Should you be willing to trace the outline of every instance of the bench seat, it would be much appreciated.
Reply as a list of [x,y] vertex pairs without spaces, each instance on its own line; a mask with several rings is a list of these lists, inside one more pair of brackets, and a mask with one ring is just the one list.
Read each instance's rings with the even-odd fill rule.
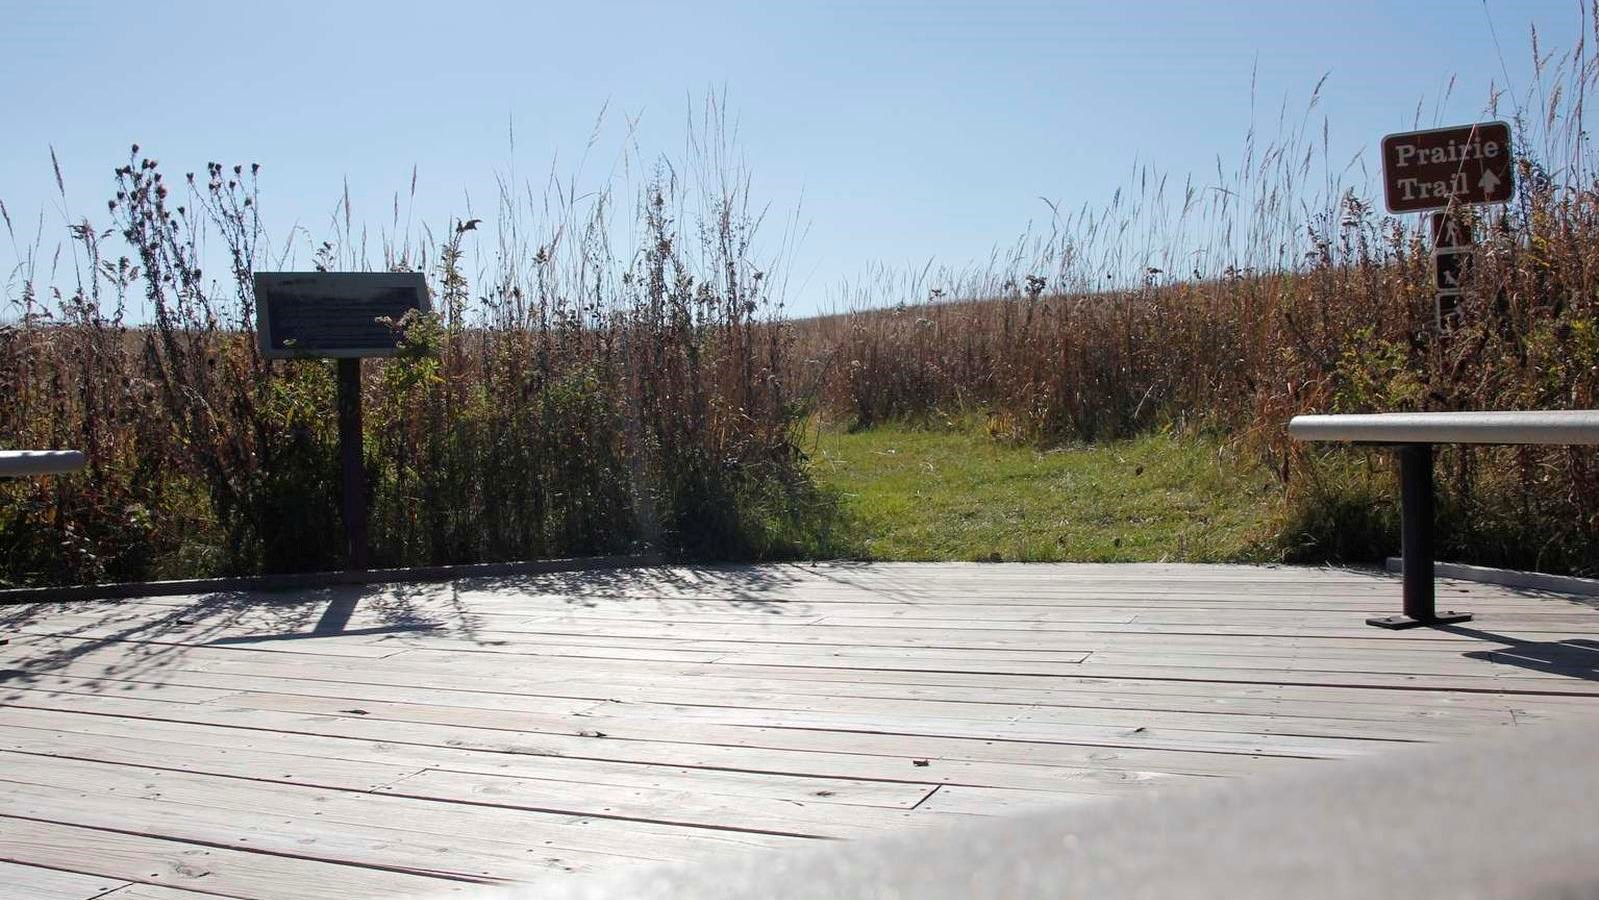
[[1599,444],[1599,410],[1562,410],[1558,411],[1507,411],[1308,415],[1295,416],[1289,423],[1289,434],[1297,440],[1393,444],[1533,444],[1576,445]]

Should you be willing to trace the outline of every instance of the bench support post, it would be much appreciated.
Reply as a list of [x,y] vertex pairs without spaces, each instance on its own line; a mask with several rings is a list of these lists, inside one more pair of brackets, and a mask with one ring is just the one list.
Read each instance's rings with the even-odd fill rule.
[[1367,623],[1379,627],[1395,629],[1469,621],[1472,614],[1449,610],[1440,614],[1435,610],[1433,449],[1431,444],[1408,444],[1398,447],[1401,480],[1402,546],[1403,570],[1403,615],[1367,618]]

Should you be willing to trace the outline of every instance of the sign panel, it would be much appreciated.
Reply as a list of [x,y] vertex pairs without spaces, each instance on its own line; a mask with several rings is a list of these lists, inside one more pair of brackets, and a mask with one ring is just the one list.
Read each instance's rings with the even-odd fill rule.
[[1435,251],[1470,247],[1474,245],[1475,239],[1472,226],[1456,212],[1436,212],[1431,215],[1430,232]]
[[1453,205],[1474,205],[1507,202],[1513,194],[1513,166],[1509,125],[1499,121],[1449,128],[1393,134],[1384,137],[1381,143],[1387,211],[1395,214],[1446,208]]
[[1460,293],[1471,269],[1473,254],[1468,248],[1449,251],[1441,251],[1435,254],[1435,287],[1439,292]]
[[409,310],[429,311],[431,307],[424,276],[420,273],[259,272],[254,275],[258,339],[262,355],[267,358],[318,357],[352,358],[394,355],[398,336],[381,318],[397,321]]

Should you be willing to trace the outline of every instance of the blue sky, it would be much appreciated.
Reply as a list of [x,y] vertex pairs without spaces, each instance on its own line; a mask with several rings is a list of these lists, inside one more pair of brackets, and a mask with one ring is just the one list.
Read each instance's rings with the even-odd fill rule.
[[[601,109],[609,105],[609,123],[584,168],[596,180],[614,166],[628,118],[644,151],[681,156],[684,118],[697,97],[724,92],[754,178],[754,195],[780,213],[799,207],[808,232],[791,259],[790,303],[800,311],[817,308],[830,288],[876,262],[905,267],[980,259],[1049,214],[1040,196],[1074,206],[1103,203],[1126,178],[1135,158],[1171,172],[1213,174],[1217,155],[1234,162],[1250,122],[1253,71],[1257,120],[1269,131],[1283,98],[1298,110],[1319,78],[1336,158],[1374,149],[1382,133],[1409,128],[1422,101],[1424,126],[1476,120],[1492,80],[1524,92],[1530,78],[1528,27],[1537,24],[1545,47],[1569,47],[1580,31],[1580,1],[1429,0],[1331,3],[1024,2],[558,3],[277,2],[255,5],[209,2],[41,2],[7,2],[0,14],[0,197],[26,237],[42,212],[47,246],[66,230],[49,163],[53,145],[67,183],[67,214],[102,217],[113,170],[135,140],[177,174],[210,161],[262,163],[264,210],[277,242],[299,221],[320,238],[347,178],[358,219],[386,226],[393,197],[419,171],[414,219],[441,226],[473,200],[478,216],[489,209],[496,172],[535,178],[576,167]],[[1450,103],[1433,110],[1451,74],[1459,79]],[[13,250],[0,235],[0,266],[10,270]]]

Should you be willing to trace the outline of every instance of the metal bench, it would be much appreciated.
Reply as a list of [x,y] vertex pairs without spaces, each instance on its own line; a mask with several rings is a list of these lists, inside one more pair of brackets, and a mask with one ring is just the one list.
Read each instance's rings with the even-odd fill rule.
[[0,452],[0,477],[26,477],[42,475],[71,473],[82,469],[86,463],[85,455],[81,451],[71,450],[14,450]]
[[1513,445],[1599,445],[1599,410],[1527,411],[1404,413],[1356,415],[1301,415],[1289,421],[1289,434],[1297,440],[1397,446],[1400,461],[1403,577],[1403,614],[1368,618],[1368,624],[1395,629],[1471,620],[1469,612],[1436,611],[1434,578],[1433,445],[1450,443]]

